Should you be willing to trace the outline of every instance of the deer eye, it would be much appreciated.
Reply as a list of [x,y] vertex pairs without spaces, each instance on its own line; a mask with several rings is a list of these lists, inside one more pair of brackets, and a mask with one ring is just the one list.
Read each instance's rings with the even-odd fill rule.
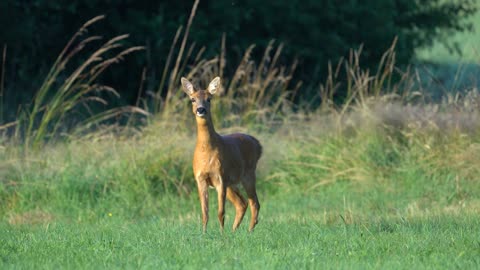
[[207,98],[206,101],[209,102],[211,101],[211,98]]
[[192,103],[195,103],[195,99],[193,97],[191,100]]

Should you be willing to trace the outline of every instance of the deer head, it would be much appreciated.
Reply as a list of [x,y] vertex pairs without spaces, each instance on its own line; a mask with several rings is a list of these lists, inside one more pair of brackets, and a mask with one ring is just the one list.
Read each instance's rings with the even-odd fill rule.
[[192,109],[194,114],[198,117],[204,118],[210,111],[210,101],[213,95],[216,93],[220,86],[220,78],[218,77],[214,78],[210,83],[206,90],[196,90],[191,82],[186,79],[187,78],[182,77],[181,82],[183,90],[189,97],[192,103]]

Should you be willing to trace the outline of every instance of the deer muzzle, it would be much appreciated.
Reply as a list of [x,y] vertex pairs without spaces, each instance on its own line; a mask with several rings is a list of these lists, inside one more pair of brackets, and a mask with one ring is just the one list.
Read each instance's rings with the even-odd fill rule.
[[197,108],[196,113],[196,115],[202,117],[206,115],[207,113],[207,112],[206,108],[202,107],[198,107],[200,108]]

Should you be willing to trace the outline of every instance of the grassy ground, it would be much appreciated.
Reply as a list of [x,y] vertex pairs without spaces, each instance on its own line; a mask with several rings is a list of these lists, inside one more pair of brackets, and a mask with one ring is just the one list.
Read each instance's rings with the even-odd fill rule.
[[[365,269],[450,269],[454,268],[475,269],[479,264],[479,243],[478,232],[479,220],[477,216],[464,215],[452,216],[434,216],[415,219],[388,219],[350,224],[325,225],[317,220],[323,219],[322,214],[308,212],[304,217],[293,218],[283,214],[272,216],[265,210],[260,227],[252,234],[247,233],[245,226],[235,234],[228,232],[221,234],[214,230],[205,235],[200,234],[200,227],[193,222],[159,218],[126,222],[113,216],[110,220],[104,219],[93,224],[55,224],[33,227],[1,225],[2,230],[0,252],[2,269],[51,269],[60,268],[75,269],[110,268],[213,269],[237,268],[242,269],[260,268],[265,269],[332,268]],[[285,203],[281,200],[270,203]],[[298,203],[296,207],[307,207]]]
[[[116,135],[95,135],[96,140],[82,138],[63,144],[55,144],[25,158],[5,148],[2,156],[5,166],[1,196],[0,269],[101,268],[208,268],[342,268],[415,269],[477,268],[480,262],[480,237],[478,233],[480,206],[478,174],[478,136],[468,130],[458,134],[440,133],[426,129],[414,129],[397,133],[390,128],[384,129],[369,120],[340,132],[327,125],[325,118],[291,121],[275,131],[255,133],[264,144],[265,154],[260,164],[258,184],[262,206],[259,225],[253,234],[247,232],[248,214],[238,232],[220,234],[215,212],[216,200],[211,196],[211,219],[206,236],[201,233],[200,212],[190,165],[194,134],[191,130],[170,126],[176,132],[175,137],[159,122],[148,127],[136,136],[126,138]],[[227,228],[232,224],[234,209],[227,205]],[[351,113],[352,121],[359,113]]]

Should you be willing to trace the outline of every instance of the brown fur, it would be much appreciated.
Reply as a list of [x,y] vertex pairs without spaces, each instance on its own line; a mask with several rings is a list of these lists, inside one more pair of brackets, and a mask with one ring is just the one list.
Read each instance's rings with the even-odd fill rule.
[[197,129],[197,140],[193,160],[193,170],[198,189],[202,210],[203,230],[206,231],[208,220],[208,186],[216,188],[218,199],[218,217],[222,232],[224,225],[224,210],[226,197],[235,206],[236,214],[233,226],[234,231],[238,228],[246,211],[247,203],[239,191],[238,185],[242,185],[246,191],[252,215],[249,230],[253,230],[258,221],[258,214],[260,207],[255,188],[256,176],[255,174],[257,163],[262,153],[262,148],[258,140],[249,135],[238,133],[222,136],[216,133],[212,121],[210,111],[210,99],[220,86],[220,80],[217,76],[210,84],[207,90],[195,90],[190,82],[184,78],[181,79],[183,88],[192,101],[192,109],[196,117]]

